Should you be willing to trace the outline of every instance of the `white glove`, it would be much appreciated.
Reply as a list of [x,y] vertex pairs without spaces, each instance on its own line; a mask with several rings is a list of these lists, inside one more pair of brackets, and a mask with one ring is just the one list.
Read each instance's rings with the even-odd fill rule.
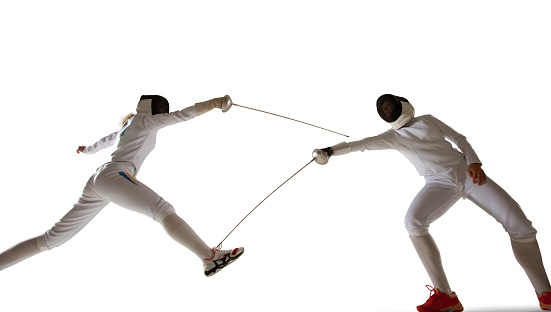
[[198,116],[208,112],[215,108],[217,108],[222,109],[222,105],[224,100],[224,96],[219,98],[214,98],[210,100],[204,102],[196,103],[195,106],[197,113]]
[[348,143],[344,142],[342,142],[338,144],[331,147],[330,148],[332,152],[333,155],[338,156],[347,154],[351,152],[352,150]]
[[316,163],[323,165],[328,163],[330,157],[334,155],[337,156],[348,154],[352,151],[350,146],[345,141],[336,145],[329,147],[321,149],[315,149],[312,155]]

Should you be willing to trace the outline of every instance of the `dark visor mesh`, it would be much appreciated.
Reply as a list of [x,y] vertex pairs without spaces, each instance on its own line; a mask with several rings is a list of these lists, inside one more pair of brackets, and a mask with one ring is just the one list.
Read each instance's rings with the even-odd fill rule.
[[151,99],[152,101],[151,105],[152,115],[167,113],[169,113],[169,104],[167,99],[162,96],[158,95],[142,95],[140,99],[140,100]]
[[377,110],[381,118],[387,122],[393,122],[397,120],[400,116],[402,112],[402,106],[398,98],[390,94],[386,94],[379,97],[377,101]]

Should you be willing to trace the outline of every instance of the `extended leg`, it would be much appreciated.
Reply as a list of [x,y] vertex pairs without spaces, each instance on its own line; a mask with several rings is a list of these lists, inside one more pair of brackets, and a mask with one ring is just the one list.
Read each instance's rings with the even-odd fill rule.
[[551,289],[547,274],[544,268],[539,246],[535,236],[537,232],[516,201],[498,185],[488,177],[486,183],[481,186],[473,185],[467,182],[465,188],[470,200],[496,219],[504,228],[510,236],[512,246],[514,254],[518,262],[524,270],[538,295],[540,306],[543,310],[551,310]]
[[88,224],[108,203],[102,199],[98,198],[92,190],[93,176],[89,180],[79,200],[67,214],[49,230],[44,234],[22,242],[7,250],[0,254],[0,271],[31,257],[41,252],[57,247],[66,242],[74,236]]
[[192,251],[201,259],[210,258],[213,254],[212,249],[208,247],[189,225],[177,215],[172,205],[166,201],[154,191],[142,182],[136,179],[132,174],[122,170],[127,170],[130,168],[120,167],[115,167],[112,169],[107,169],[99,173],[95,187],[97,194],[122,207],[145,215],[160,223],[168,234],[176,241]]
[[116,164],[108,167],[98,174],[96,181],[95,190],[98,195],[120,206],[145,215],[160,223],[168,234],[176,241],[196,254],[203,262],[204,272],[206,276],[212,276],[240,257],[244,251],[242,247],[229,250],[212,249],[208,247],[189,225],[176,214],[173,206],[144,184],[133,176],[130,172],[134,169]]
[[468,193],[468,198],[493,217],[500,223],[509,234],[514,254],[518,262],[524,270],[535,289],[540,294],[545,291],[549,291],[550,285],[543,263],[538,243],[535,236],[536,231],[516,201],[498,185],[492,180],[488,178],[486,183],[481,186],[467,184],[466,189]]

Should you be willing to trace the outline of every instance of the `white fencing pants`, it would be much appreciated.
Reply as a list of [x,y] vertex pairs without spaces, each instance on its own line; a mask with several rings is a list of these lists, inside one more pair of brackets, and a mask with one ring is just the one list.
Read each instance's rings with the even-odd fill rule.
[[211,248],[207,246],[183,220],[171,216],[169,224],[163,222],[167,216],[175,214],[173,206],[144,184],[134,178],[135,168],[131,163],[109,163],[101,167],[97,171],[88,181],[79,200],[68,213],[49,230],[37,237],[23,242],[0,254],[0,271],[40,252],[52,249],[63,244],[72,238],[90,222],[103,208],[111,202],[120,206],[145,215],[162,224],[169,235],[174,239],[188,248],[201,258],[210,257],[212,253]]
[[549,290],[549,282],[541,258],[541,254],[535,237],[536,231],[516,201],[493,181],[489,177],[483,185],[474,184],[468,175],[466,163],[462,163],[458,168],[457,181],[453,182],[445,177],[436,176],[426,177],[426,184],[414,199],[405,217],[405,225],[411,237],[413,244],[435,287],[447,293],[452,292],[445,274],[438,249],[428,230],[431,223],[438,219],[446,212],[461,198],[467,198],[496,219],[509,235],[513,245],[513,250],[519,263],[526,272],[536,291]]
[[81,230],[107,205],[111,202],[127,209],[138,212],[160,222],[169,214],[175,213],[174,208],[160,196],[144,184],[133,177],[136,171],[131,163],[109,163],[103,166],[90,178],[83,191],[82,195],[72,209],[46,233],[38,238],[38,245],[41,250],[48,250],[59,246],[69,240]]
[[463,197],[471,201],[498,221],[513,240],[520,241],[533,240],[536,235],[536,231],[516,201],[490,178],[481,186],[472,183],[472,179],[468,177],[466,163],[462,163],[458,169],[456,183],[442,176],[432,176],[426,177],[426,184],[416,196],[410,206],[405,218],[405,226],[411,236],[418,236],[428,233],[429,226],[451,208],[459,199]]

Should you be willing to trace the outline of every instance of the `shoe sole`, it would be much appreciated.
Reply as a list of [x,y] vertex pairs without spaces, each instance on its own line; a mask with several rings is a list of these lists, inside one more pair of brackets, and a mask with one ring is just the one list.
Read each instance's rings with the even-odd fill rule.
[[464,310],[463,306],[459,303],[460,304],[450,307],[441,310],[435,309],[428,309],[420,307],[419,307],[416,309],[420,312],[461,312]]
[[243,254],[245,250],[243,248],[243,251],[235,256],[232,257],[230,252],[229,256],[230,258],[228,262],[222,266],[216,266],[208,271],[205,271],[205,275],[206,277],[210,277],[221,271],[223,269],[231,264],[235,261]]

